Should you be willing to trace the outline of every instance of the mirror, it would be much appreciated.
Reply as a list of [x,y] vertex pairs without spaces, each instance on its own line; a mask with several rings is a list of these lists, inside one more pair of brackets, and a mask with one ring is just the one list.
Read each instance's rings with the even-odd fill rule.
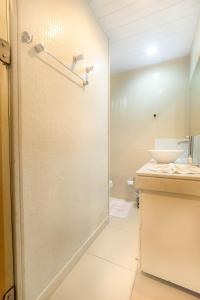
[[191,136],[195,136],[200,135],[200,58],[195,69],[195,70],[190,83],[189,92],[189,111],[190,109],[189,118],[189,133]]

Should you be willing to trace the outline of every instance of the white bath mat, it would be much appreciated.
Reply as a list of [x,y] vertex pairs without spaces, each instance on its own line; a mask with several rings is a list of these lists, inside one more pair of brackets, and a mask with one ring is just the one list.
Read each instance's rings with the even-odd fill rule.
[[128,215],[133,205],[133,203],[120,199],[111,198],[110,201],[110,216],[121,218],[126,218]]

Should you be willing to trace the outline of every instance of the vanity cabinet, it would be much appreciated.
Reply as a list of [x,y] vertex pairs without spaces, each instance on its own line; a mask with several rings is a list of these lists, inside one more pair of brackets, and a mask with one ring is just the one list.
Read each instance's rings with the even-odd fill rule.
[[200,176],[193,175],[189,176],[177,175],[159,174],[148,171],[146,166],[137,172],[137,177],[136,184],[140,192],[140,267],[142,271],[157,277],[173,283],[193,291],[200,293]]

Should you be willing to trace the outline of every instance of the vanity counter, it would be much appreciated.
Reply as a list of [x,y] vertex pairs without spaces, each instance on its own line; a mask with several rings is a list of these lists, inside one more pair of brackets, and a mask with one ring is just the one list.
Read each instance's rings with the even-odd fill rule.
[[140,190],[158,191],[162,192],[171,193],[175,193],[187,195],[200,196],[200,174],[172,174],[159,172],[150,170],[156,163],[148,163],[141,168],[137,172],[136,183],[136,187]]
[[142,271],[198,293],[200,293],[200,199],[200,175],[170,174],[160,173],[149,170],[149,163],[137,171],[136,186],[140,191],[140,267]]
[[[163,178],[171,178],[191,180],[195,180],[200,181],[200,174],[179,174],[177,173],[173,174],[161,172],[151,170],[153,167],[158,165],[160,164],[154,163],[147,163],[141,168],[137,171],[137,175],[142,176],[160,177]],[[181,166],[181,164],[178,165]],[[186,165],[185,165],[186,167],[188,166]]]

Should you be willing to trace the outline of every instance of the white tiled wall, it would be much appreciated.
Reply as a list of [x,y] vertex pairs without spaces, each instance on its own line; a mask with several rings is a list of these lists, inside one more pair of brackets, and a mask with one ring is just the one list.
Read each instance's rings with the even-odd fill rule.
[[[14,134],[20,137],[20,191],[21,195],[20,200],[20,213],[23,225],[21,229],[22,235],[23,268],[22,281],[24,300],[32,300],[39,299],[41,293],[48,291],[82,248],[96,230],[108,217],[108,93],[109,87],[108,80],[109,76],[108,59],[108,41],[106,36],[99,26],[88,5],[87,1],[79,0],[45,0],[41,1],[29,0],[19,0],[19,32],[26,30],[35,37],[32,44],[19,43],[20,48],[18,57],[20,81],[20,101],[15,113],[20,112],[20,130]],[[71,64],[73,56],[83,52],[85,58],[78,66],[76,71],[81,74],[86,65],[95,65],[95,71],[90,77],[90,85],[84,89],[77,86],[78,80],[74,83],[74,77],[46,55],[37,56],[33,54],[33,47],[37,42],[42,42],[47,50],[55,55],[67,65]],[[13,127],[17,129],[16,120]]]
[[[110,165],[110,177],[113,181],[114,185],[111,191],[111,196],[116,198],[129,199],[132,193],[127,184],[127,179],[135,176],[137,170],[151,159],[149,150],[154,148],[155,139],[160,138],[181,138],[187,134],[186,125],[186,117],[188,90],[188,58],[183,58],[177,60],[145,68],[117,74],[111,75],[111,124],[110,129],[111,133],[110,148],[110,156],[111,160]],[[154,114],[157,114],[157,118],[154,118]]]

